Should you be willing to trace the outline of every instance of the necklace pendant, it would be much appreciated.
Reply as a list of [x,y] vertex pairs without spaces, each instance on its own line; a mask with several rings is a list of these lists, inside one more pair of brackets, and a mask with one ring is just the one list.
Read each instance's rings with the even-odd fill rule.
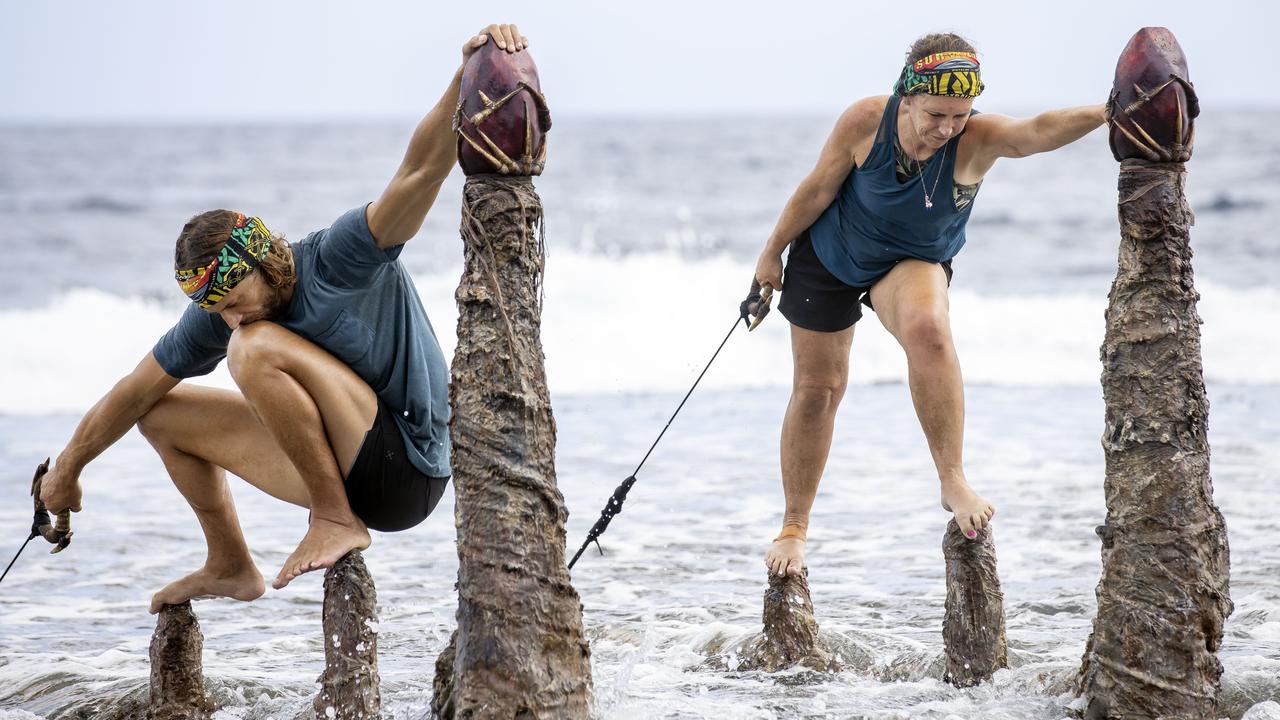
[[932,208],[933,204],[930,199],[926,198],[925,201],[925,207],[926,209],[930,209]]

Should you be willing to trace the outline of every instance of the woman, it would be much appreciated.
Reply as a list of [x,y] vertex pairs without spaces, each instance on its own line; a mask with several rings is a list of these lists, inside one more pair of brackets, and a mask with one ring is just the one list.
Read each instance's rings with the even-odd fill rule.
[[[758,284],[783,291],[778,310],[791,322],[794,369],[793,390],[782,428],[781,463],[786,505],[782,529],[764,558],[771,573],[801,573],[809,516],[830,448],[835,414],[846,387],[850,347],[862,304],[870,307],[907,353],[910,392],[940,479],[942,504],[971,540],[991,521],[996,508],[973,490],[965,478],[962,457],[964,410],[961,372],[950,332],[947,301],[952,259],[965,242],[965,227],[984,176],[999,158],[1016,158],[1053,150],[1077,140],[1105,122],[1104,105],[1050,111],[1026,120],[973,112],[972,105],[983,89],[975,48],[959,35],[942,33],[923,36],[912,45],[893,94],[859,99],[842,114],[822,151],[816,166],[791,196],[760,257],[755,273]],[[784,277],[782,251],[791,246]]]

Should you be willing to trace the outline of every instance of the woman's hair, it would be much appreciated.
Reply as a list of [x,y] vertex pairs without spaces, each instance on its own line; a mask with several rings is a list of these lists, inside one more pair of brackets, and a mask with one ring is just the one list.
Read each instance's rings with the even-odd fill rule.
[[968,52],[976,54],[976,50],[970,41],[955,33],[945,32],[941,33],[931,33],[918,38],[911,46],[906,54],[905,63],[910,64],[931,54],[943,52]]
[[[175,270],[197,268],[209,264],[229,238],[239,213],[233,211],[221,209],[205,212],[192,217],[184,226],[177,240],[175,248]],[[281,289],[294,282],[295,272],[289,244],[282,235],[273,233],[271,247],[257,268],[272,289]]]

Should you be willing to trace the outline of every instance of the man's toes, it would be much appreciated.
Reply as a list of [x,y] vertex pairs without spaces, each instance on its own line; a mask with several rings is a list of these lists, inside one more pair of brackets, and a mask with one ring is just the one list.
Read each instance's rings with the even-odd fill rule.
[[160,610],[163,604],[159,599],[157,594],[152,597],[149,608],[149,614],[157,614]]

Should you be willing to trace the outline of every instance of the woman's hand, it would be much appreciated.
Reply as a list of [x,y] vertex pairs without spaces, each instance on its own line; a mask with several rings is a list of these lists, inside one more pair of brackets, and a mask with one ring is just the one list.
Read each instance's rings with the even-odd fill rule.
[[464,64],[474,51],[478,49],[491,39],[501,48],[512,54],[529,47],[529,40],[521,34],[515,24],[491,24],[477,33],[464,44],[462,50]]
[[755,280],[762,287],[768,286],[776,290],[782,290],[782,282],[783,266],[781,254],[765,250],[759,258],[755,272]]

